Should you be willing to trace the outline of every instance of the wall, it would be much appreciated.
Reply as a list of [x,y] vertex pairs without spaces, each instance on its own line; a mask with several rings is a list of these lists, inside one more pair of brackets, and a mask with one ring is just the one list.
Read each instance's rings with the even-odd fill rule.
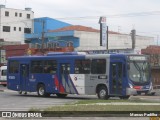
[[[75,31],[74,37],[75,36],[80,38],[80,47],[76,48],[76,50],[104,50],[107,48],[105,47],[100,46],[100,33],[98,32],[93,32],[79,31]],[[108,39],[108,49],[131,49],[132,47],[132,43],[131,36],[127,34],[109,34]],[[136,47],[135,49],[137,50],[145,48],[150,45],[153,44],[154,44],[154,38],[150,37],[140,36],[136,36]]]

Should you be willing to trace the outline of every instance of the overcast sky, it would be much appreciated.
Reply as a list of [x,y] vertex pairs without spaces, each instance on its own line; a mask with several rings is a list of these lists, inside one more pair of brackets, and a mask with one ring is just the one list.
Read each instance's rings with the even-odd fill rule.
[[[35,18],[40,17],[49,17],[61,20],[62,21],[77,25],[83,25],[99,29],[99,23],[98,25],[99,16],[106,16],[107,18],[107,25],[109,26],[109,30],[122,32],[123,33],[130,33],[130,30],[134,28],[135,29],[137,30],[137,34],[142,34],[150,36],[154,36],[157,39],[158,34],[160,39],[160,0],[0,0],[0,3],[4,5],[6,1],[6,7],[8,8],[23,9],[26,7],[31,7],[34,12],[34,14]],[[85,17],[81,19],[80,17]]]

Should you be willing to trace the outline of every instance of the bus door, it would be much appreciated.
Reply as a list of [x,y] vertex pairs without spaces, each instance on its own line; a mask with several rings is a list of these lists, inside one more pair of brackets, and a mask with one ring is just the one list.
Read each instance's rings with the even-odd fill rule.
[[[69,76],[71,69],[70,63],[61,63],[60,66],[60,73],[59,77],[61,81],[64,88],[64,92],[69,93],[70,91],[69,84],[68,86]],[[59,85],[59,87],[60,87],[60,86]]]
[[20,90],[23,91],[27,90],[27,82],[29,78],[29,65],[27,64],[21,64],[20,67]]
[[124,73],[124,69],[123,66],[124,68],[124,63],[119,61],[115,62],[111,62],[110,67],[110,79],[109,84],[110,90],[109,88],[110,92],[109,91],[110,95],[114,95],[119,96],[125,94],[125,90],[123,89],[124,85],[124,75],[123,77]]

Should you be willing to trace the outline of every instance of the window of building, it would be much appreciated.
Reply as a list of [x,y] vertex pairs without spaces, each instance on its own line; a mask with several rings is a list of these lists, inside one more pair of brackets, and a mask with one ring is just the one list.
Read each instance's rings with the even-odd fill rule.
[[22,17],[22,13],[19,13],[19,17]]
[[91,73],[94,74],[105,74],[106,72],[106,60],[104,59],[93,59],[91,65]]
[[24,33],[31,33],[31,28],[24,28]]
[[3,26],[3,32],[10,32],[10,26]]
[[19,31],[21,31],[21,27],[19,27]]
[[16,11],[15,14],[16,18],[18,15],[18,13]]
[[14,31],[16,31],[16,27],[14,27]]
[[9,12],[7,11],[5,11],[5,16],[9,16]]
[[9,73],[18,73],[19,71],[19,62],[17,61],[10,61],[9,64]]
[[75,63],[75,74],[89,74],[90,72],[90,60],[76,60]]
[[27,18],[30,19],[30,14],[27,14]]

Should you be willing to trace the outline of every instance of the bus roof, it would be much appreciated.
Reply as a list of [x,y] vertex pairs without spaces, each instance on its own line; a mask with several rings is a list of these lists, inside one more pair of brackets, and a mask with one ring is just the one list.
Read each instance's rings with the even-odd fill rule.
[[139,54],[124,54],[120,53],[119,55],[119,53],[109,54],[88,54],[84,52],[54,52],[54,53],[52,52],[50,53],[49,53],[46,55],[41,55],[25,56],[13,56],[8,58],[8,60],[13,59],[17,59],[15,60],[20,59],[27,59],[25,60],[29,59],[27,60],[32,59],[40,59],[38,58],[42,59],[45,58],[43,59],[48,58],[56,58],[54,59],[63,58],[79,58],[83,57],[82,58],[86,56],[87,57],[97,57],[95,56],[100,57],[124,57],[130,55],[138,55],[139,57]]

